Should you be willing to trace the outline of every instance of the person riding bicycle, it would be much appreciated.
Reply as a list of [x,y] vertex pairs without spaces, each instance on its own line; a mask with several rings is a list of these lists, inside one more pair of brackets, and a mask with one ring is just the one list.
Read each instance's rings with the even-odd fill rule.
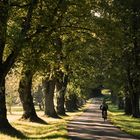
[[[102,110],[102,118],[107,119],[107,114],[108,106],[105,101],[104,99],[100,107],[100,110]],[[105,115],[104,117],[104,113],[105,111]]]

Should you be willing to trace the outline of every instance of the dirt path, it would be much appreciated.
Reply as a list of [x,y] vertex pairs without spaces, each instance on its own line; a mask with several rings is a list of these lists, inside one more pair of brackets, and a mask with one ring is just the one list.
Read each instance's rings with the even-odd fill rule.
[[94,104],[91,104],[87,110],[87,111],[82,114],[82,115],[78,117],[74,120],[72,121],[68,124],[68,128],[69,136],[71,140],[139,140],[123,132],[119,129],[112,125],[109,121],[103,122],[103,120],[101,117],[101,111],[99,110],[100,102],[101,101],[94,101]]

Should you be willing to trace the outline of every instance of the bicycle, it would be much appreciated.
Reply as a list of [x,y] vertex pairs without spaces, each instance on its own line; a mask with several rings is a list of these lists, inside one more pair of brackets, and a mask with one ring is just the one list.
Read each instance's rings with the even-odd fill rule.
[[104,123],[106,119],[107,121],[107,111],[103,111],[102,114],[102,118],[104,119]]

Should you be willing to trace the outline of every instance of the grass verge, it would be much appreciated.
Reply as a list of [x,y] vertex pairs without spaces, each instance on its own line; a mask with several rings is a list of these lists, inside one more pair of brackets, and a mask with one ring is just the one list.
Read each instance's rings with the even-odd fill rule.
[[16,133],[13,138],[13,136],[9,135],[10,134],[10,130],[5,130],[7,131],[6,134],[0,133],[0,139],[10,140],[29,139],[36,139],[41,140],[39,139],[52,140],[69,140],[68,136],[67,127],[67,123],[75,117],[81,115],[86,108],[87,108],[91,101],[89,101],[89,102],[80,108],[79,109],[78,111],[72,112],[67,112],[67,116],[61,116],[61,119],[56,119],[48,117],[47,117],[43,115],[45,113],[37,111],[38,116],[42,119],[47,122],[46,126],[45,124],[34,123],[25,121],[20,121],[17,119],[21,117],[22,112],[16,111],[18,110],[12,112],[13,114],[8,116],[11,124],[14,128],[20,132],[21,132],[21,136],[16,137]]
[[139,138],[140,138],[140,118],[134,118],[131,116],[129,116],[125,115],[123,110],[118,110],[117,106],[110,104],[109,107],[109,118],[114,125],[118,127],[122,130],[126,132]]

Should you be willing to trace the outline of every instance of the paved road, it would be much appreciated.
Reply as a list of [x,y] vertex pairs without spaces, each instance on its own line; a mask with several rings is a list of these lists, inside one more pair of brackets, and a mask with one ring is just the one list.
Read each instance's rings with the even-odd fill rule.
[[75,119],[76,120],[71,121],[68,125],[68,130],[69,136],[71,140],[139,140],[135,138],[121,131],[121,130],[114,126],[108,121],[104,122],[102,118],[101,117],[101,111],[99,110],[100,102],[101,101],[94,101],[94,103],[92,104],[90,104],[89,108],[80,116]]

